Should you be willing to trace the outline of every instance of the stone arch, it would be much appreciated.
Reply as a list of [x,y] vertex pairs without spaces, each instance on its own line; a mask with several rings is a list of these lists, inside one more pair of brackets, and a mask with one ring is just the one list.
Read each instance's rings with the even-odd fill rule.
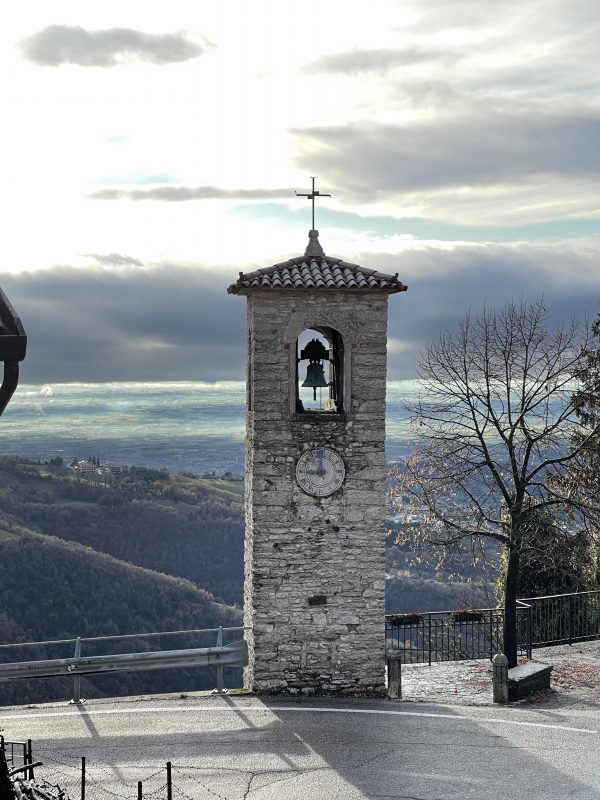
[[[345,341],[341,332],[329,325],[318,324],[305,327],[297,333],[291,346],[293,365],[291,376],[293,383],[292,399],[294,413],[311,413],[342,414],[345,409],[345,372],[346,368]],[[315,372],[323,382],[323,387],[318,389],[319,399],[315,399],[318,391],[302,387],[309,373],[314,376]],[[312,402],[311,391],[314,391],[314,402]]]

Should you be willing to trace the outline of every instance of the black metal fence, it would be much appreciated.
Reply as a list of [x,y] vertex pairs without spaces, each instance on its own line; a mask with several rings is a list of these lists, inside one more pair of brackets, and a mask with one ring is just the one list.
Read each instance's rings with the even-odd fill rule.
[[[500,609],[476,609],[465,611],[449,611],[386,615],[386,647],[402,651],[402,663],[428,663],[469,659],[492,659],[495,654],[502,651],[504,610]],[[526,607],[520,607],[517,612],[519,632],[520,654],[528,655],[529,649],[530,614]]]
[[531,609],[531,641],[533,647],[544,647],[600,639],[600,590],[585,592],[529,598],[519,601]]
[[[402,663],[428,663],[469,659],[492,659],[494,654],[503,651],[503,638],[504,608],[432,612],[392,614],[385,615],[386,641],[388,648],[400,650]],[[600,590],[522,599],[517,601],[517,637],[519,654],[531,657],[531,650],[535,648],[600,639]]]

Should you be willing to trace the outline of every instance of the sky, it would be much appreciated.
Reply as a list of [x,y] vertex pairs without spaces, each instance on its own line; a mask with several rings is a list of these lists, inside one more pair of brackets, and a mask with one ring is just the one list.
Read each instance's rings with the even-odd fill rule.
[[389,377],[412,378],[418,351],[470,311],[544,294],[555,318],[596,316],[600,310],[600,7],[596,0],[417,0],[393,1],[171,0],[167,3],[141,3],[137,0],[21,0],[0,10],[2,201],[0,284],[22,319],[30,340],[22,382],[243,379],[245,358],[245,300],[225,293],[238,274],[303,254],[310,225],[310,203],[294,191],[308,191],[313,174],[319,190],[333,195],[317,202],[316,225],[326,254],[399,275],[409,292],[390,298]]

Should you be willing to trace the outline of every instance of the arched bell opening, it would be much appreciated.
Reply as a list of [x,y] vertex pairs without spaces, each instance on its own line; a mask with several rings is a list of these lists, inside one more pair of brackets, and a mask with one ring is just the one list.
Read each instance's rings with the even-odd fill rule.
[[341,335],[333,329],[324,327],[316,327],[302,332],[296,342],[296,412],[343,413],[343,340]]

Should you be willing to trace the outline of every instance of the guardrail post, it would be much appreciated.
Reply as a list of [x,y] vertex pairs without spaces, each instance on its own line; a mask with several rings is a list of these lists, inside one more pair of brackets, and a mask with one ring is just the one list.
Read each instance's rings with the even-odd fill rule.
[[388,697],[395,699],[402,699],[401,665],[401,661],[402,651],[398,650],[392,650],[387,652],[387,667],[388,689]]
[[172,800],[172,764],[170,761],[166,763],[167,777],[167,800]]
[[505,654],[499,653],[492,658],[493,680],[493,703],[505,704],[508,703],[508,660]]
[[[224,685],[223,666],[219,665],[216,668],[217,687],[214,693],[218,694],[222,694],[226,692]],[[224,627],[220,626],[217,633],[217,647],[221,647],[223,643],[223,628]]]
[[[73,697],[70,702],[74,704],[79,704],[82,702],[81,697],[81,675],[76,674],[73,679]],[[74,657],[75,659],[79,659],[81,655],[81,639],[82,638],[78,637],[75,642]]]
[[138,800],[143,800],[142,787],[142,781],[138,781],[137,788],[138,786],[138,796],[137,794]]

